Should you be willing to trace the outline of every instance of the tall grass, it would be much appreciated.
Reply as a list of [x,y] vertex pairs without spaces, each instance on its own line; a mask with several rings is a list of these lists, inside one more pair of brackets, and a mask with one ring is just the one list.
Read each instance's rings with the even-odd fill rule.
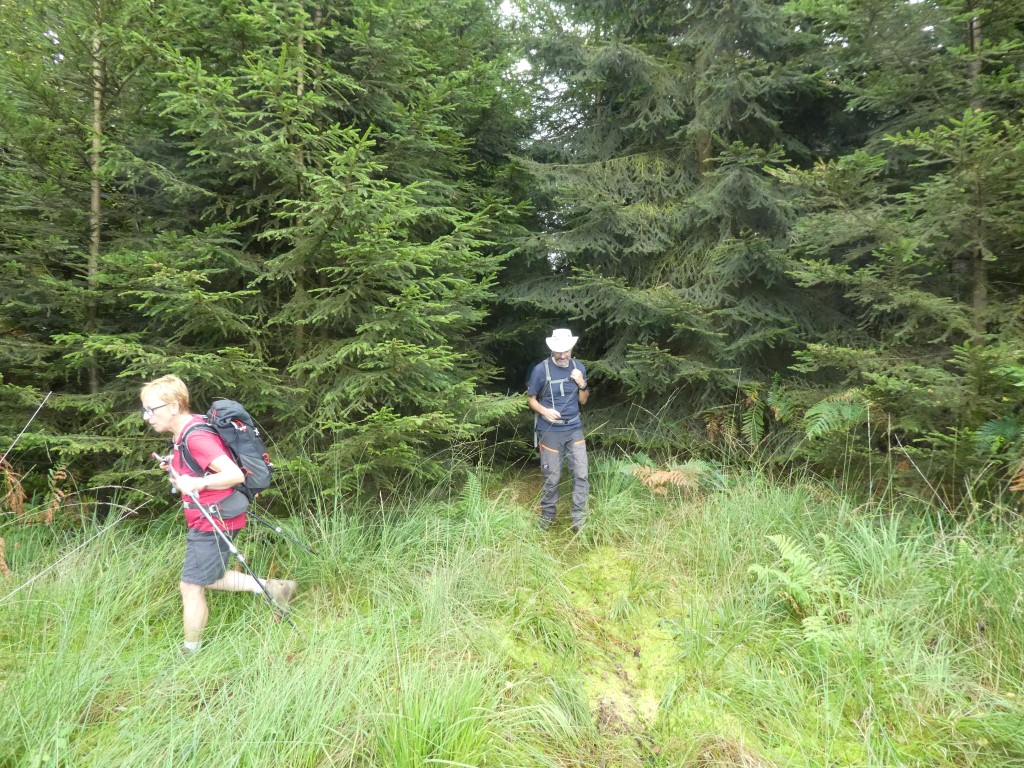
[[480,470],[446,493],[357,508],[322,498],[305,514],[280,522],[317,552],[311,555],[266,530],[252,526],[239,544],[257,571],[299,579],[302,589],[293,611],[297,634],[252,595],[211,594],[211,621],[201,653],[182,659],[177,581],[184,533],[175,517],[145,525],[125,520],[101,535],[96,527],[56,532],[38,527],[4,527],[14,575],[0,585],[0,746],[0,766],[601,766],[1023,766],[1024,554],[1016,525],[998,514],[960,526],[918,510],[856,505],[811,481],[777,485],[753,474],[651,493],[622,461],[594,461],[592,515],[582,536],[572,535],[563,519],[546,534],[534,527],[536,478],[498,478]]

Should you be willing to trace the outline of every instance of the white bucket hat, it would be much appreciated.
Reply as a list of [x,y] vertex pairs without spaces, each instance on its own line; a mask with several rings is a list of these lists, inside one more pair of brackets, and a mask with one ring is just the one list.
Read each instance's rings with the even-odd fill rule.
[[553,329],[552,335],[546,339],[547,345],[552,352],[559,353],[570,351],[578,340],[578,337],[574,336],[570,330],[566,328]]

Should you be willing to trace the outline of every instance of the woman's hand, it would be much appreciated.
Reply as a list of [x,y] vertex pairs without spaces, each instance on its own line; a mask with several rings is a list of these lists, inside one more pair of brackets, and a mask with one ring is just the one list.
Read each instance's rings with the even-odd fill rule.
[[172,481],[181,493],[185,496],[197,497],[200,491],[208,488],[206,478],[202,477],[196,477],[185,475],[172,475]]

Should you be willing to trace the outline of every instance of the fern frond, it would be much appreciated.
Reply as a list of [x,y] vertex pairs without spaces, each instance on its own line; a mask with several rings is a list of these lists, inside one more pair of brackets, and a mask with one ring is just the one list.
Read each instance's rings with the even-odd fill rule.
[[1015,491],[1024,491],[1024,460],[1018,466],[1010,484],[1010,490]]
[[804,618],[801,622],[802,633],[805,641],[828,648],[836,647],[838,639],[835,624],[824,613],[818,613]]
[[776,567],[766,567],[756,564],[750,566],[748,570],[767,586],[778,590],[780,595],[785,599],[796,617],[803,618],[820,611],[829,603],[836,592],[837,579],[834,571],[844,562],[836,549],[821,562],[816,561],[801,544],[785,535],[774,535],[767,537],[779,552],[780,560]]
[[812,438],[833,432],[845,430],[864,423],[868,417],[868,404],[859,390],[851,390],[841,395],[831,397],[819,402],[805,412],[806,432],[807,436]]
[[761,399],[757,399],[752,401],[749,408],[743,412],[741,419],[742,422],[741,431],[750,446],[757,446],[761,441],[764,436],[765,432],[764,420],[766,408],[765,402]]
[[1013,416],[1004,416],[1004,417],[987,421],[975,432],[974,439],[980,451],[989,454],[994,454],[999,452],[1007,446],[1016,444],[1022,438],[1022,426]]
[[465,483],[462,488],[459,495],[458,502],[459,507],[465,512],[470,512],[479,510],[483,502],[483,487],[481,479],[476,472],[471,471],[467,474]]
[[748,568],[748,572],[756,576],[758,581],[764,583],[767,587],[777,590],[777,594],[788,606],[793,614],[798,617],[805,616],[813,602],[811,596],[803,587],[801,583],[792,580],[788,574],[776,568],[766,568],[758,564],[753,564]]
[[802,545],[789,537],[781,534],[767,537],[777,548],[783,561],[789,568],[789,572],[801,580],[816,580],[820,581],[823,576],[821,568]]
[[836,540],[824,533],[819,533],[816,537],[823,544],[821,566],[826,575],[826,580],[829,588],[840,592],[846,588],[846,583],[852,572],[852,566],[849,560],[843,552]]
[[786,391],[779,387],[773,387],[769,392],[767,398],[767,403],[775,420],[783,425],[790,424],[794,419],[796,412],[796,404]]

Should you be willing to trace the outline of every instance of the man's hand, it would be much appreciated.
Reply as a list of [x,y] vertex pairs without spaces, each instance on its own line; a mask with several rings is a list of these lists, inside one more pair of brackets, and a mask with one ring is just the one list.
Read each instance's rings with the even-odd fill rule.
[[541,405],[537,399],[536,395],[529,395],[527,399],[528,405],[533,411],[547,422],[552,423],[561,419],[561,414],[558,410]]
[[586,383],[583,377],[582,373],[578,368],[574,368],[570,376],[570,377],[581,389],[586,387]]

